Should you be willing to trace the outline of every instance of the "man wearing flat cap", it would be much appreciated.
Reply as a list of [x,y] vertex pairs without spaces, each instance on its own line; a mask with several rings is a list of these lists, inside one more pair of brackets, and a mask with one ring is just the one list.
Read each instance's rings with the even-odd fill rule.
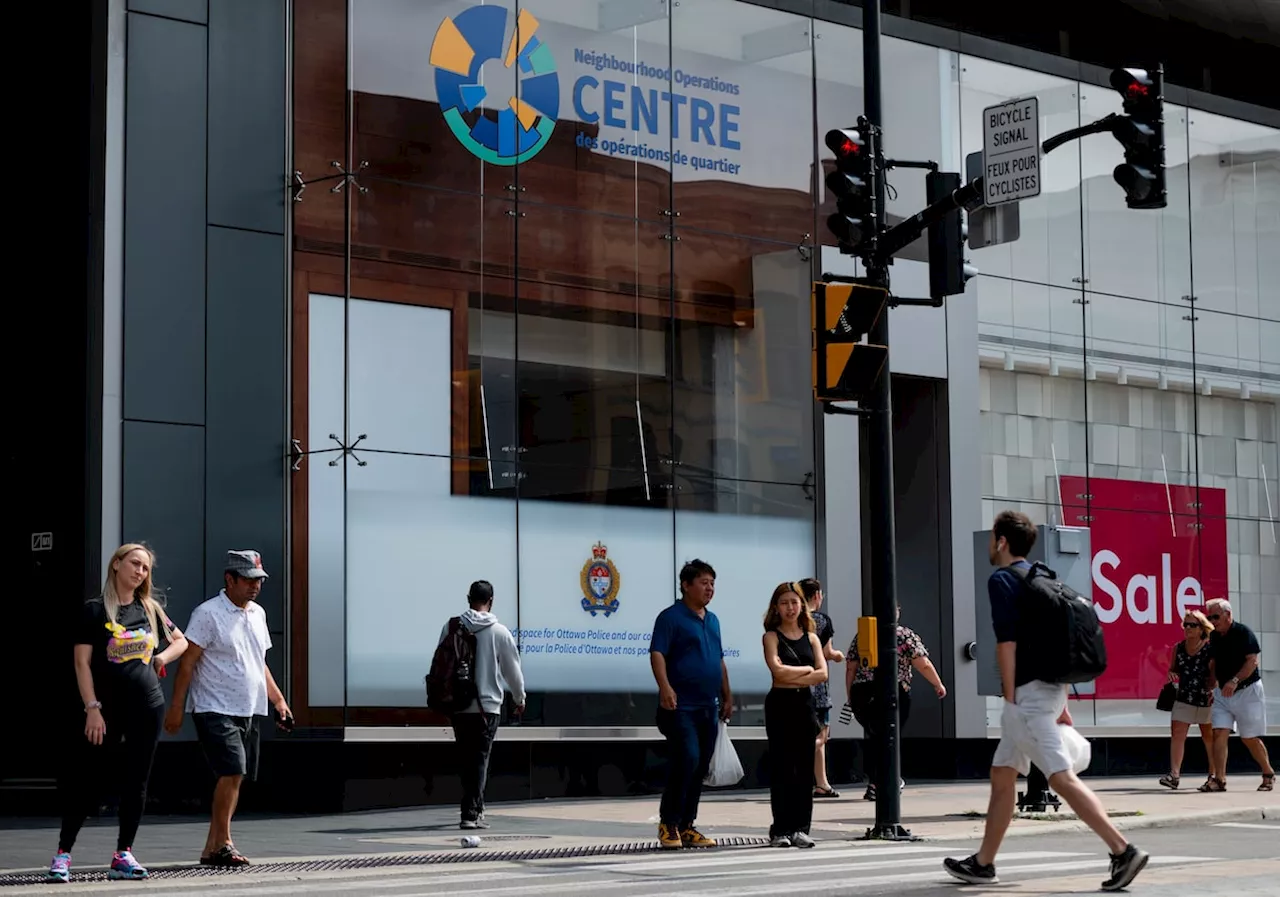
[[264,612],[256,600],[268,575],[256,550],[228,550],[224,570],[224,590],[194,609],[186,633],[189,645],[176,678],[173,697],[165,721],[165,730],[174,734],[181,726],[184,710],[191,710],[200,744],[217,779],[208,838],[199,860],[204,865],[223,867],[245,866],[250,862],[234,847],[230,827],[242,782],[256,777],[258,753],[258,717],[266,716],[274,706],[285,729],[292,725],[292,714],[264,659],[272,644]]

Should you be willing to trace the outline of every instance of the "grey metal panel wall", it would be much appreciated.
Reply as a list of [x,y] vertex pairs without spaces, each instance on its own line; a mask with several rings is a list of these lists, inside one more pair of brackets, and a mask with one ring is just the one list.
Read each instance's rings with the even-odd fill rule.
[[262,595],[276,647],[269,659],[282,685],[285,638],[285,513],[286,325],[285,166],[287,38],[283,0],[129,0],[125,135],[125,248],[123,518],[126,538],[146,538],[157,549],[159,581],[169,584],[175,620],[184,625],[193,607],[220,588],[223,552],[229,548],[257,548],[274,576]]
[[285,323],[285,255],[281,236],[211,226],[208,230],[209,264],[207,333],[209,357],[206,445],[206,589],[221,588],[223,555],[227,549],[253,548],[261,552],[270,577],[260,599],[273,632],[284,627],[284,505]]
[[148,542],[156,552],[155,581],[166,590],[170,615],[180,627],[184,627],[192,609],[206,597],[204,583],[205,508],[204,503],[204,429],[196,426],[125,421],[123,435],[123,531],[125,540]]
[[[203,24],[208,21],[208,0],[128,0],[128,11],[137,12]],[[244,0],[248,3],[254,3],[258,0]]]
[[285,71],[286,22],[284,0],[210,0],[209,14],[208,175],[209,223],[283,234],[285,223],[283,180],[286,124]]
[[195,425],[204,421],[204,335],[206,131],[206,29],[202,26],[131,13],[128,22],[124,244],[124,418]]

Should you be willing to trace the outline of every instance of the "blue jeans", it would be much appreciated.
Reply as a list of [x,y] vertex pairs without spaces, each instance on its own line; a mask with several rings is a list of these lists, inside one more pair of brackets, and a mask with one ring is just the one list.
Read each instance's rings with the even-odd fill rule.
[[681,831],[692,827],[695,822],[703,786],[718,735],[718,716],[716,706],[688,708],[680,707],[674,711],[659,709],[657,713],[657,727],[667,740],[668,756],[668,778],[660,806],[660,821]]

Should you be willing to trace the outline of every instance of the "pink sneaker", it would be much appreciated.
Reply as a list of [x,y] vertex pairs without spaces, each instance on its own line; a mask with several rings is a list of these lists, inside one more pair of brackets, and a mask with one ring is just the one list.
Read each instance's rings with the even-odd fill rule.
[[60,851],[53,858],[49,869],[46,876],[46,880],[50,882],[58,882],[65,883],[69,882],[70,876],[71,854]]
[[114,880],[126,879],[130,880],[143,879],[149,875],[147,869],[136,861],[129,848],[114,854],[108,872],[108,878]]

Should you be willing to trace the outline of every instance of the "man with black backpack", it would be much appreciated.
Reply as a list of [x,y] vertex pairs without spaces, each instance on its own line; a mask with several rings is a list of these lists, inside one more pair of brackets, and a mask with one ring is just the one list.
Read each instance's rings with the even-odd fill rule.
[[1067,707],[1067,684],[1092,680],[1105,669],[1106,661],[1100,626],[1091,603],[1063,584],[1042,564],[1031,565],[1025,560],[1038,538],[1035,525],[1023,513],[1004,511],[997,516],[991,534],[989,560],[997,569],[987,581],[1004,699],[1001,721],[1001,738],[992,761],[991,792],[982,845],[977,853],[963,860],[948,858],[943,863],[947,873],[968,884],[996,883],[995,858],[1015,810],[1017,777],[1028,773],[1032,763],[1045,773],[1051,786],[1088,826],[1106,842],[1111,854],[1110,877],[1100,886],[1107,891],[1119,891],[1128,886],[1148,862],[1148,855],[1128,842],[1109,820],[1100,799],[1077,777],[1059,726],[1073,723]]
[[489,828],[484,816],[484,795],[490,754],[506,691],[512,692],[516,716],[523,715],[526,696],[518,649],[513,635],[492,612],[494,589],[488,581],[480,580],[471,584],[468,594],[469,610],[445,623],[426,683],[429,708],[450,717],[459,754],[462,795],[460,828],[466,830]]

